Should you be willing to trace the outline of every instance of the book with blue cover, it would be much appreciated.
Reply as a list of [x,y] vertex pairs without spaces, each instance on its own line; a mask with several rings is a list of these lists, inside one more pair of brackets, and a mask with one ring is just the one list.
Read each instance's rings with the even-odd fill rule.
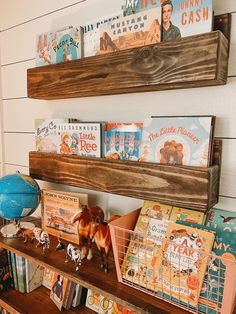
[[203,167],[207,167],[211,164],[213,147],[214,121],[215,121],[214,116],[159,116],[145,119],[143,127],[140,161],[155,162],[163,164],[180,165]]

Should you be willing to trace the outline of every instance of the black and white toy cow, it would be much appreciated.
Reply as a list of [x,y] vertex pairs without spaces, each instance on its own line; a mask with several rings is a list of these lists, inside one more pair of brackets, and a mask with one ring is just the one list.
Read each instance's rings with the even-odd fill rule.
[[69,244],[62,243],[59,238],[58,240],[58,244],[56,247],[56,251],[60,250],[64,250],[66,253],[66,258],[65,262],[67,263],[70,260],[75,262],[76,266],[76,271],[78,270],[81,265],[81,259],[82,255],[80,249],[77,247],[76,247],[69,243]]

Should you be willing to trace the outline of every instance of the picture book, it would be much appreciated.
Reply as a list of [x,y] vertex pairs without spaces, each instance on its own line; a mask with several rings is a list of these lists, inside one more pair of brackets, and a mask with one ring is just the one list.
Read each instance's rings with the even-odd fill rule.
[[140,46],[144,46],[150,44],[159,43],[161,40],[161,8],[157,8],[155,9],[135,14],[131,16],[127,16],[114,21],[109,24],[104,24],[100,26],[100,53],[102,54],[116,51]]
[[25,258],[20,255],[16,254],[15,253],[16,261],[17,278],[18,284],[18,288],[19,292],[25,293],[26,291],[26,267]]
[[155,162],[163,164],[182,165],[204,167],[208,167],[211,162],[213,141],[214,117],[212,116],[191,116],[175,117],[156,117],[145,119],[143,128],[140,161]]
[[62,307],[66,292],[68,284],[68,279],[60,274],[56,272],[54,274],[51,292],[50,295],[51,300],[53,301],[60,311],[61,309],[62,311]]
[[55,32],[51,31],[49,32],[42,33],[37,35],[36,40],[36,66],[42,66],[51,64],[55,63],[55,53],[52,48],[52,44],[55,40]]
[[25,259],[26,267],[26,292],[28,293],[36,289],[42,285],[44,272],[44,267],[38,264],[31,260],[27,259]]
[[42,219],[43,229],[48,233],[70,242],[77,243],[79,241],[78,237],[77,228],[76,224],[71,224],[71,219],[76,212],[77,212],[81,205],[88,205],[88,195],[84,193],[78,193],[62,192],[51,190],[42,190],[42,206],[43,210]]
[[161,255],[157,262],[157,265],[153,274],[153,289],[156,289],[160,294],[169,295],[169,297],[194,307],[197,307],[198,301],[208,262],[208,257],[212,249],[214,238],[214,234],[207,231],[194,228],[189,226],[185,226],[175,223],[169,223],[166,233],[165,239],[163,243]]
[[167,41],[181,38],[182,37],[209,32],[212,31],[213,9],[212,0],[191,1],[175,0],[153,0],[126,0],[123,10],[124,16],[152,9],[152,10],[158,7],[162,9],[162,41]]
[[97,313],[99,313],[100,306],[100,302],[102,297],[99,293],[95,292],[90,289],[88,289],[86,301],[86,307],[90,308],[92,310]]
[[109,16],[99,18],[99,20],[94,20],[83,26],[83,32],[84,52],[84,57],[93,56],[99,54],[100,48],[100,25],[106,23],[110,23],[115,20],[121,18],[123,15],[123,13],[124,12],[120,11],[116,13]]
[[41,152],[45,152],[49,153],[50,152],[55,153],[57,152],[57,148],[58,140],[56,128],[57,123],[63,123],[68,122],[68,119],[35,119],[35,133],[36,151]]
[[5,249],[1,248],[0,249],[0,293],[8,290],[12,288],[13,286],[13,279],[11,275],[10,270],[9,264],[7,251]]
[[103,147],[104,123],[88,122],[86,123],[80,123],[66,124],[68,123],[57,124],[57,133],[59,140],[58,146],[56,151],[61,154],[73,154],[81,156],[92,157],[103,157]]
[[42,285],[48,289],[51,290],[54,276],[54,271],[50,270],[52,269],[44,268],[43,278]]
[[170,221],[176,222],[177,220],[181,221],[185,221],[194,224],[203,224],[204,219],[205,217],[205,213],[196,211],[194,210],[176,207],[173,207],[170,217]]
[[227,211],[219,209],[213,208],[207,213],[205,225],[210,227],[216,230],[216,231],[220,231],[236,232],[236,212]]
[[227,265],[228,260],[232,261],[236,261],[236,233],[232,232],[225,231],[219,230],[216,231],[214,228],[198,224],[194,225],[193,224],[181,221],[176,222],[184,225],[191,226],[203,230],[209,231],[215,233],[215,239],[213,245],[211,254],[208,259],[208,265],[201,290],[199,301],[198,310],[199,310],[205,313],[214,314],[219,314],[222,306],[224,287],[225,273]]

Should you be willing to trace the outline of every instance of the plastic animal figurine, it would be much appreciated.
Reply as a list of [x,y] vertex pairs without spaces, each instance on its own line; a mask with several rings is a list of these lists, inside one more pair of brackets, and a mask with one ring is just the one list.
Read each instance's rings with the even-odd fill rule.
[[[109,227],[107,223],[98,221],[91,221],[90,224],[90,236],[91,240],[94,239],[96,245],[100,253],[101,259],[101,269],[102,267],[106,273],[108,270],[108,257],[111,246],[111,239]],[[112,215],[109,220],[109,222],[110,222],[120,217],[120,216],[116,215]]]
[[50,243],[50,239],[48,233],[42,230],[41,228],[36,227],[32,230],[34,231],[35,239],[38,241],[36,247],[42,246],[43,248],[43,254],[44,254],[49,251]]
[[58,244],[56,247],[56,251],[61,250],[65,250],[66,254],[66,258],[65,262],[67,263],[70,260],[75,262],[76,266],[76,271],[78,270],[81,265],[81,252],[79,248],[74,246],[71,244],[66,244],[61,242],[59,238],[58,240]]
[[90,231],[91,226],[90,222],[95,221],[103,221],[104,219],[104,214],[103,210],[99,207],[97,206],[90,208],[86,207],[88,206],[83,206],[71,219],[71,223],[76,223],[77,221],[77,229],[79,241],[79,246],[81,250],[82,254],[81,258],[83,259],[87,257],[88,260],[91,260],[93,256],[92,249],[91,247],[93,238],[91,237],[90,236],[91,232]]
[[25,238],[24,239],[24,243],[26,243],[30,238],[30,241],[33,241],[35,237],[35,235],[34,230],[29,228],[19,227],[16,233],[17,236]]

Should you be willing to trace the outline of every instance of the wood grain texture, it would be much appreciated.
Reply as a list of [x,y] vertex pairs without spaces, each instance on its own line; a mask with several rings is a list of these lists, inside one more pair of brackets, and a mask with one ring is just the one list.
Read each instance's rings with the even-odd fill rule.
[[157,201],[167,204],[204,211],[212,207],[218,200],[218,166],[213,166],[209,168],[186,167],[163,165],[152,163],[112,160],[96,158],[87,158],[65,155],[30,152],[29,157],[29,171],[31,176],[37,179],[95,190],[143,199]]
[[57,99],[126,93],[151,91],[205,86],[226,84],[227,78],[228,56],[228,41],[220,31],[216,31],[209,33],[183,38],[177,41],[168,42],[130,49],[92,57],[84,58],[70,62],[28,69],[27,76],[28,97],[42,99]]
[[[91,261],[83,260],[80,269],[76,273],[74,263],[71,262],[65,263],[65,252],[61,251],[55,251],[55,248],[58,242],[56,238],[50,235],[50,252],[46,255],[42,255],[42,248],[36,248],[34,243],[23,243],[23,239],[4,238],[0,235],[0,246],[20,255],[24,257],[32,260],[43,266],[58,272],[77,283],[79,283],[83,286],[101,294],[108,298],[117,302],[140,314],[155,314],[159,313],[164,314],[187,314],[188,312],[162,300],[137,290],[118,282],[116,272],[113,256],[110,256],[109,263],[109,270],[107,274],[100,267],[100,257],[95,251],[95,256]],[[46,312],[52,314],[49,310]]]

